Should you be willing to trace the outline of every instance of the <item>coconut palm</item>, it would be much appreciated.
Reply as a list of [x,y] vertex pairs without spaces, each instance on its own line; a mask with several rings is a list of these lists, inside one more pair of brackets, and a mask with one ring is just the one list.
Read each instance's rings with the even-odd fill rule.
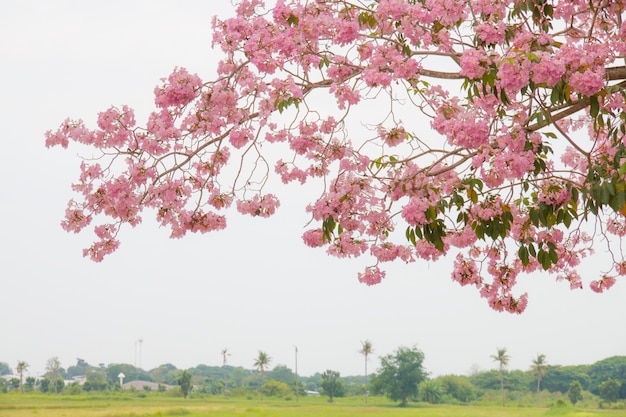
[[[257,371],[261,373],[261,389],[263,385],[264,375],[266,367],[268,367],[271,361],[271,357],[266,353],[260,350],[256,359],[254,363],[254,366]],[[263,397],[263,391],[264,390],[260,389],[261,395],[261,400]]]
[[365,392],[365,402],[367,403],[369,391],[368,384],[368,374],[367,370],[368,356],[373,352],[372,343],[368,340],[364,340],[366,341],[361,342],[361,348],[360,352],[363,356],[364,354],[365,364],[365,385],[366,383]]
[[502,406],[506,405],[505,404],[504,387],[503,376],[504,378],[504,371],[509,362],[510,358],[507,354],[507,348],[497,348],[497,354],[490,357],[494,360],[499,363],[499,367],[500,383],[502,399]]
[[546,371],[546,363],[544,354],[538,354],[536,358],[532,362],[531,372],[537,377],[537,395],[538,407],[540,407],[540,386],[542,377]]
[[23,393],[23,377],[24,371],[25,373],[29,366],[28,362],[22,361],[18,361],[16,370],[20,377],[20,381],[19,388],[21,393]]
[[227,356],[231,356],[230,355],[227,348],[223,348],[221,352],[223,357],[223,364],[222,368],[223,372],[223,380],[224,386],[223,391],[225,396],[228,396],[227,379],[226,374]]

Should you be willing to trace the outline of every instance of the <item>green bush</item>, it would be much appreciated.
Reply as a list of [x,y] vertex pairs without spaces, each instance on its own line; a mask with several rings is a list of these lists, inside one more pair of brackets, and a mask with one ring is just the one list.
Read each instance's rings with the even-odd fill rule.
[[274,380],[269,380],[264,383],[261,389],[263,394],[264,395],[270,397],[284,397],[292,394],[292,391],[288,384],[282,381]]

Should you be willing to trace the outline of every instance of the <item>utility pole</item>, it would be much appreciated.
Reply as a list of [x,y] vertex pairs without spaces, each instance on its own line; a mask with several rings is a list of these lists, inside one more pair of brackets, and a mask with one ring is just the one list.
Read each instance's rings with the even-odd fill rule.
[[[143,338],[140,337],[135,344],[135,350],[137,350],[137,343],[139,343],[139,356],[135,351],[135,367],[139,369],[141,369],[141,345],[143,342]],[[139,361],[137,361],[137,358],[139,358]]]
[[299,392],[298,373],[298,350],[297,346],[294,346],[295,350],[295,375],[296,395],[296,402],[300,401],[299,400]]

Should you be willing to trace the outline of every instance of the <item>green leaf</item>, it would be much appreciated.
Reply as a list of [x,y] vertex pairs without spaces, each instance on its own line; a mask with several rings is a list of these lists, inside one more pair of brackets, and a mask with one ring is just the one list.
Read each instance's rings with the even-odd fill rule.
[[529,263],[529,254],[527,246],[521,245],[518,251],[518,256],[524,266],[527,266]]
[[599,112],[599,103],[597,95],[593,95],[589,97],[590,103],[590,113],[591,117],[595,118],[598,116]]
[[318,67],[320,70],[324,68],[324,67],[328,67],[330,66],[330,62],[328,58],[329,57],[323,56],[320,61],[318,65]]
[[407,227],[405,235],[406,235],[407,240],[413,244],[414,246],[416,243],[416,236],[415,232],[413,228],[409,226],[410,227]]
[[299,22],[299,21],[298,17],[292,14],[291,13],[287,20],[287,23],[291,26],[297,26]]
[[551,260],[552,264],[556,264],[558,261],[558,253],[554,250],[551,249],[549,253],[549,259]]

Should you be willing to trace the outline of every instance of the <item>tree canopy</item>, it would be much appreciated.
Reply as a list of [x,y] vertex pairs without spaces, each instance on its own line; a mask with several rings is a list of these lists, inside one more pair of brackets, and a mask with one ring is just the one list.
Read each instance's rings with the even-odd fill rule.
[[574,289],[584,287],[577,267],[601,240],[610,255],[596,277],[585,283],[598,293],[610,288],[626,271],[626,262],[617,242],[626,232],[626,92],[624,3],[620,1],[580,0],[358,0],[277,1],[270,9],[260,0],[241,0],[231,18],[213,21],[213,45],[224,51],[214,80],[204,81],[184,68],[176,68],[155,90],[155,109],[144,123],[137,123],[131,106],[112,107],[99,114],[96,129],[78,120],[66,119],[57,130],[46,132],[46,145],[67,147],[70,141],[86,146],[91,157],[84,160],[61,226],[69,232],[79,232],[93,223],[97,239],[83,254],[98,262],[118,248],[121,227],[138,225],[147,211],[175,237],[224,229],[229,206],[249,216],[272,216],[280,206],[275,177],[285,183],[310,183],[320,191],[306,208],[312,219],[302,237],[305,244],[339,257],[367,257],[369,264],[357,278],[369,286],[385,278],[384,262],[439,261],[445,254],[454,257],[452,279],[463,285],[475,286],[493,309],[518,313],[526,308],[528,295],[514,291],[519,275],[545,270]]
[[375,392],[383,393],[389,398],[393,400],[400,400],[402,405],[406,406],[409,399],[417,396],[419,384],[426,379],[427,374],[423,367],[424,355],[420,350],[415,347],[410,348],[406,347],[399,347],[393,354],[389,354],[381,357],[381,366],[372,379],[372,387]]
[[187,397],[191,391],[192,387],[192,374],[186,370],[184,370],[177,380],[178,385],[179,385],[184,398],[188,398]]

